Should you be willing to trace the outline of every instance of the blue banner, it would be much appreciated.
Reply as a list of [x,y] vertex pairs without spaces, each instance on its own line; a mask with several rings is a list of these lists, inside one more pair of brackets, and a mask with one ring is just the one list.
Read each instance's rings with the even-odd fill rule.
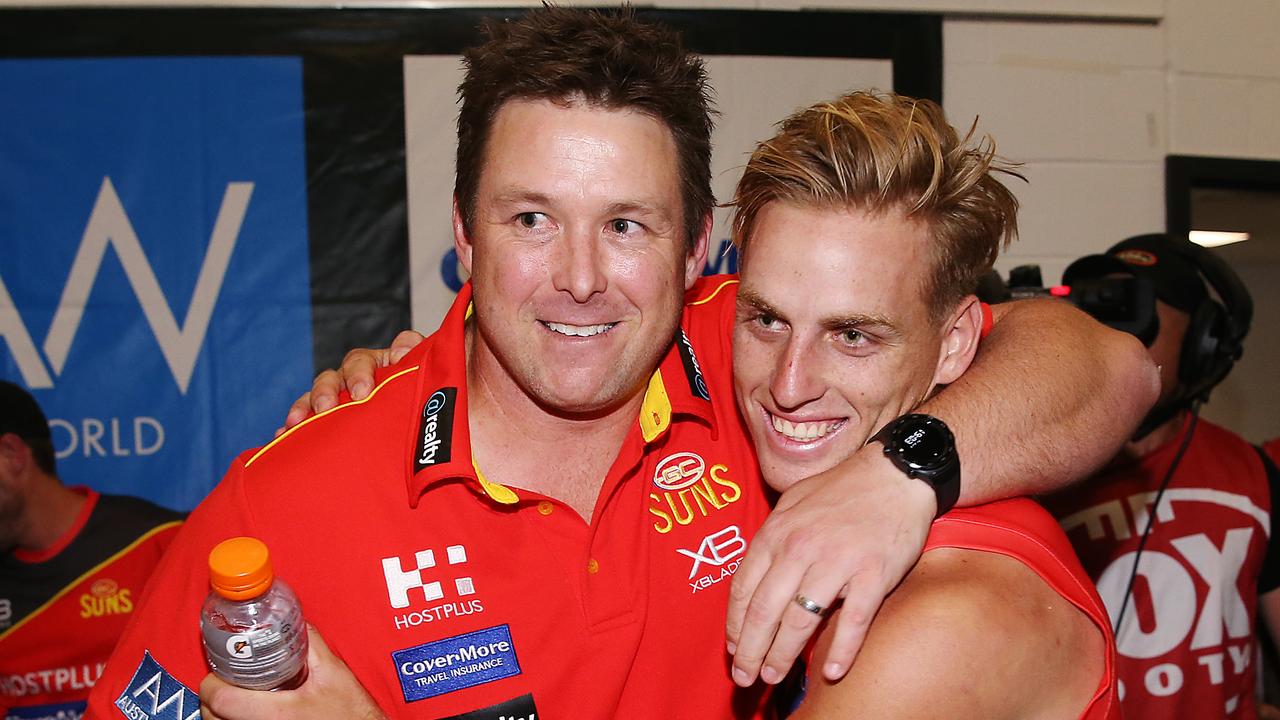
[[0,375],[30,389],[50,418],[63,482],[141,496],[175,509],[190,509],[213,487],[237,452],[268,442],[292,399],[310,384],[312,355],[302,63],[293,57],[0,60],[0,97],[6,110],[0,140]]

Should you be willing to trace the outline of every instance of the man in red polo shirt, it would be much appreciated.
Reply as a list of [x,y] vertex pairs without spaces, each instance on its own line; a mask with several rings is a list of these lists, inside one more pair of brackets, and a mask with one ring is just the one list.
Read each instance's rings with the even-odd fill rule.
[[[711,717],[760,715],[760,689],[735,689],[722,648],[729,583],[769,506],[734,404],[729,372],[730,280],[699,281],[710,223],[709,132],[701,65],[669,32],[620,16],[551,8],[490,28],[491,42],[467,54],[459,139],[455,234],[459,257],[473,275],[437,334],[377,378],[371,394],[302,423],[265,448],[244,454],[190,521],[93,697],[91,714],[160,717],[191,711],[204,669],[193,620],[206,590],[200,566],[210,546],[231,534],[257,534],[272,549],[276,571],[294,586],[309,618],[371,696],[355,701],[331,694],[334,656],[315,653],[311,677],[299,690],[253,695],[207,681],[206,716],[237,717],[254,712],[349,716],[377,712],[406,717]],[[1057,317],[1060,341],[1118,352],[1116,374],[1085,375],[1101,397],[1147,372],[1125,341],[1052,309],[1032,310],[1021,315],[1026,323]],[[929,485],[906,477],[881,454],[861,453],[852,467],[877,469],[873,478],[921,527],[902,531],[908,554],[919,548],[938,503]],[[1074,435],[1081,426],[1141,414],[1141,402],[1098,417],[1076,403],[1078,391],[1036,381],[1063,409],[1054,430],[1088,446],[1083,457],[1108,451]],[[929,410],[966,424],[958,439],[962,452],[978,447],[965,418],[986,413],[951,390],[930,401]],[[848,478],[809,486],[808,505],[847,521]],[[850,573],[836,585],[809,591],[807,602],[830,605]],[[914,558],[871,582],[877,601]],[[172,619],[190,616],[192,632],[172,632]],[[991,488],[975,480],[964,493],[981,499]],[[975,448],[972,463],[982,473],[993,461]],[[1033,396],[1018,389],[1013,406]]]

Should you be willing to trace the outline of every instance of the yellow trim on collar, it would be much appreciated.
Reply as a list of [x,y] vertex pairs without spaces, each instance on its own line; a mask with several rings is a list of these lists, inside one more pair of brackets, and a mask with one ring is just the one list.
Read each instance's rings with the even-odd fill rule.
[[651,442],[665,431],[670,425],[672,409],[660,369],[655,371],[651,377],[649,385],[642,403],[639,419],[645,443]]
[[721,282],[710,295],[704,298],[688,303],[691,306],[695,306],[707,303],[714,299],[724,289],[731,285],[737,284],[741,281],[735,277]]
[[506,486],[488,481],[483,474],[473,458],[472,461],[473,468],[480,485],[488,497],[501,504],[511,505],[518,503],[520,498],[515,491]]

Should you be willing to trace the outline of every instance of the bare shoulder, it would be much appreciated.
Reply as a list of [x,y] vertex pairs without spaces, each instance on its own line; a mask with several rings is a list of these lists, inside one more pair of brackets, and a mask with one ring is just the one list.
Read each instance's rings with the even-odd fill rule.
[[[872,717],[895,718],[953,717],[1014,718],[1077,718],[1099,685],[1105,665],[1105,642],[1102,634],[1085,614],[1051,589],[1038,575],[1017,560],[997,554],[971,550],[937,549],[926,554],[898,588],[886,599],[849,674],[838,683],[829,683],[811,672],[808,696],[797,718]],[[820,667],[830,628],[819,641],[813,666]]]

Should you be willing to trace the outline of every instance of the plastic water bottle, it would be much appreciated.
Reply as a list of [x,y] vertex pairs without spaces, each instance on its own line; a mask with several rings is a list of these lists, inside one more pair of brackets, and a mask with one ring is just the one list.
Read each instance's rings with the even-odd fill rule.
[[201,627],[206,658],[213,672],[228,683],[252,690],[292,689],[306,680],[308,639],[305,622],[296,596],[284,582],[274,576],[267,547],[260,540],[250,537],[237,537],[222,542],[211,551],[209,558],[211,592],[202,608]]

